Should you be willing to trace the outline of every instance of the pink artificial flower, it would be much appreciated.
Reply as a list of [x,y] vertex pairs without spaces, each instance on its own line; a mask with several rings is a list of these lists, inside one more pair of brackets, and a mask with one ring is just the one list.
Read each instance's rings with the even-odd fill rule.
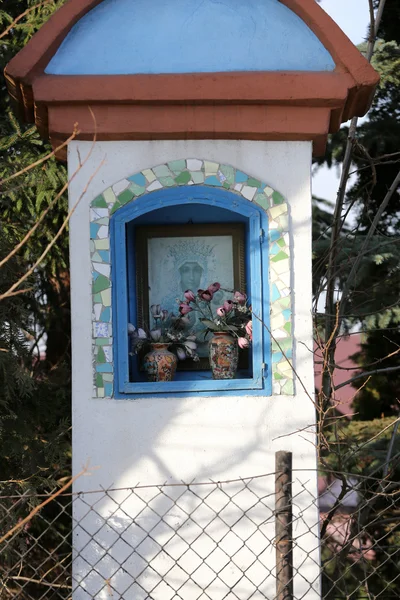
[[246,324],[245,328],[246,332],[251,340],[252,340],[252,322],[251,320]]
[[220,288],[221,286],[221,284],[217,282],[214,283],[208,286],[208,291],[212,294],[216,293]]
[[147,335],[145,331],[142,328],[138,328],[137,333],[139,339],[147,339]]
[[160,318],[161,316],[161,306],[158,304],[153,304],[150,309],[151,311],[152,316],[155,318]]
[[247,298],[246,294],[244,294],[238,291],[235,291],[234,296],[235,300],[237,301],[239,305],[245,305]]
[[165,309],[164,308],[161,312],[161,320],[163,321],[167,320],[169,315],[169,311]]
[[187,357],[186,353],[183,348],[178,347],[176,351],[178,359],[182,361],[183,359],[184,361]]
[[189,289],[185,291],[184,294],[185,299],[189,302],[193,302],[195,299],[195,295],[193,291]]
[[226,300],[224,303],[223,307],[226,313],[229,313],[233,308],[233,302],[230,300]]
[[198,291],[198,296],[203,300],[207,302],[209,302],[212,300],[213,294],[213,293],[208,290],[204,290],[200,289]]
[[154,329],[150,331],[150,335],[153,341],[155,342],[159,342],[160,339],[162,334],[161,329]]
[[249,347],[250,343],[248,339],[244,337],[239,337],[238,340],[238,344],[240,348],[244,349]]
[[136,328],[132,325],[134,324],[128,323],[128,335],[134,335],[136,331]]
[[179,306],[179,311],[181,315],[185,315],[192,311],[193,309],[185,302],[181,302]]
[[223,307],[219,307],[218,309],[217,307],[216,313],[218,316],[222,318],[225,317],[226,313],[225,308]]

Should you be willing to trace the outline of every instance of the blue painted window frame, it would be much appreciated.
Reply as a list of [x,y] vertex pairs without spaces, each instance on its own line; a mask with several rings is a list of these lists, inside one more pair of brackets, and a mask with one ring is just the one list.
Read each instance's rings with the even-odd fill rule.
[[[185,396],[197,394],[201,391],[205,395],[219,395],[223,392],[233,395],[272,395],[271,370],[271,345],[269,333],[269,306],[268,245],[267,241],[268,221],[266,213],[257,205],[251,203],[229,191],[199,186],[183,186],[178,189],[163,189],[138,198],[121,208],[112,216],[110,224],[111,250],[113,325],[115,380],[115,397],[122,399],[137,397],[162,395]],[[263,322],[253,317],[253,339],[252,352],[253,374],[251,378],[216,381],[196,379],[167,382],[131,382],[129,377],[128,319],[134,309],[134,302],[129,304],[129,298],[135,297],[135,277],[128,277],[128,265],[132,264],[132,255],[129,259],[129,252],[133,251],[128,245],[127,226],[136,219],[148,213],[167,207],[186,205],[184,204],[201,204],[215,206],[243,216],[249,221],[249,238],[246,247],[250,286],[249,293],[254,314],[259,315]]]

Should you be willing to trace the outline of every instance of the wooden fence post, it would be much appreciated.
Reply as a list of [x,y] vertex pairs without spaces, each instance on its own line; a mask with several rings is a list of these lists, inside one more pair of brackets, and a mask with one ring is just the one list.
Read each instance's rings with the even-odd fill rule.
[[292,552],[293,548],[292,537],[292,453],[283,451],[280,451],[275,454],[275,489],[276,557],[276,600],[293,600],[293,561]]

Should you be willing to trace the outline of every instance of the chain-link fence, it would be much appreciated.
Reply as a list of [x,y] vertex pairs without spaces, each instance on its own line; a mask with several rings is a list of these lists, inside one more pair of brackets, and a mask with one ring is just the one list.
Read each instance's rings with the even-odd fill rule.
[[[280,472],[249,478],[220,482],[200,482],[157,485],[136,485],[131,488],[100,490],[58,495],[14,492],[19,487],[10,482],[8,492],[0,497],[0,598],[24,600],[108,599],[141,600],[242,600],[307,598],[346,599],[400,598],[400,483],[384,479],[325,476],[321,481],[322,494],[319,500],[310,491],[307,480],[315,482],[315,473],[294,471],[286,484],[279,486]],[[282,493],[288,501],[282,506]]]

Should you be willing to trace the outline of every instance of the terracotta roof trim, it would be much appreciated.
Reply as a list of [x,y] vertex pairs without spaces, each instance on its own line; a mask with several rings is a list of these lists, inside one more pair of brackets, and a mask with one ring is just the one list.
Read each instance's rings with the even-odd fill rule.
[[[164,136],[176,136],[172,122],[172,107],[178,105],[195,108],[192,116],[195,120],[201,107],[223,105],[227,107],[248,106],[242,115],[248,115],[249,106],[253,106],[253,116],[261,114],[258,109],[280,111],[280,117],[275,127],[264,118],[264,124],[242,132],[246,139],[290,139],[290,132],[280,126],[283,122],[283,113],[292,110],[289,120],[294,123],[292,116],[301,114],[293,110],[302,106],[327,110],[326,131],[315,132],[311,122],[293,130],[293,139],[298,139],[299,129],[308,133],[306,138],[318,143],[318,153],[322,150],[321,135],[326,137],[329,131],[336,131],[342,122],[354,116],[362,116],[369,108],[379,77],[377,73],[340,29],[314,0],[279,0],[302,19],[319,39],[334,59],[337,68],[332,72],[279,72],[209,73],[162,75],[115,75],[93,76],[44,75],[45,68],[72,27],[102,0],[70,0],[58,10],[23,49],[8,64],[5,71],[7,86],[19,114],[24,120],[37,123],[43,136],[58,137],[62,129],[54,119],[61,112],[53,110],[57,106],[74,107],[82,115],[79,105],[91,106],[94,111],[97,106],[131,105],[164,106],[165,122],[161,128]],[[235,128],[231,131],[218,127],[217,115],[214,110],[213,121],[216,127],[211,131],[206,131],[192,123],[197,136],[208,135],[218,138],[239,133]],[[109,124],[98,122],[98,139],[114,139]],[[147,139],[156,139],[158,131],[149,129]],[[117,140],[121,127],[113,116],[112,120],[117,126],[114,133]],[[185,137],[192,137],[190,123]],[[203,123],[204,111],[199,119]],[[234,117],[230,120],[234,127]]]

